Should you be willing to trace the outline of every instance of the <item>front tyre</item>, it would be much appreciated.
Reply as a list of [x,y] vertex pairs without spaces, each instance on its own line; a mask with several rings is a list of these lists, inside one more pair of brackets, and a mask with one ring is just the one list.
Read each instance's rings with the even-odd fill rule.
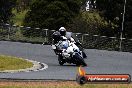
[[87,66],[87,65],[82,57],[76,53],[74,56],[74,57],[77,61],[76,65],[79,66],[80,65]]
[[84,60],[85,59],[80,58],[81,65],[86,66],[87,66],[87,65]]
[[59,55],[58,56],[58,60],[60,65],[62,66],[64,63],[63,56]]

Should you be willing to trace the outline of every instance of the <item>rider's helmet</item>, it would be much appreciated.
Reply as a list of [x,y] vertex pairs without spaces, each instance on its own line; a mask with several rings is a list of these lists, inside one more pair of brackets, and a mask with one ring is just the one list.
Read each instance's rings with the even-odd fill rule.
[[60,36],[61,36],[59,32],[57,31],[53,33],[52,36],[52,37],[56,42],[60,40]]
[[63,27],[62,26],[59,30],[59,31],[61,35],[61,36],[65,36],[66,34],[66,29]]

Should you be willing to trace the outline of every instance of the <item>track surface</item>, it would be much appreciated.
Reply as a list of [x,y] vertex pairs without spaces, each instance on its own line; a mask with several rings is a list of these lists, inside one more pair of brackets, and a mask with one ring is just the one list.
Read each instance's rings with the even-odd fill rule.
[[[59,66],[58,62],[57,57],[54,53],[51,48],[51,46],[47,45],[32,44],[26,43],[12,42],[4,41],[0,41],[0,54],[15,56],[24,58],[37,61],[48,65],[48,68],[45,70],[40,71],[36,72],[29,72],[11,73],[0,73],[0,78],[5,78],[22,79],[26,79],[24,80],[31,79],[29,80],[38,79],[49,79],[49,80],[53,79],[58,80],[58,79],[67,80],[75,80],[77,71],[77,67],[74,65],[65,64],[64,66]],[[103,50],[88,49],[86,50],[85,50],[88,57],[89,58],[85,60],[88,65],[88,67],[85,67],[86,72],[89,74],[97,74],[95,73],[104,74],[128,74],[132,75],[132,53],[126,52],[107,51]]]

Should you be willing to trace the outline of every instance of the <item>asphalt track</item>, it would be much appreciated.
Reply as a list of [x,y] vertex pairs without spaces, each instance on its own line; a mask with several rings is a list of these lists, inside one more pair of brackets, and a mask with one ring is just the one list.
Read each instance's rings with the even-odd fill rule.
[[[34,80],[38,80],[36,79],[43,80],[59,80],[57,79],[64,80],[74,80],[76,79],[77,69],[79,68],[74,65],[66,64],[63,66],[59,66],[58,62],[57,57],[52,50],[50,45],[31,44],[29,43],[10,42],[6,41],[0,41],[0,54],[4,55],[8,55],[12,56],[21,57],[27,59],[34,60],[39,62],[44,63],[48,65],[48,68],[44,70],[40,71],[25,72],[11,73],[0,73],[0,79],[6,78],[13,79],[17,79]],[[89,66],[85,67],[84,68],[88,74],[128,74],[132,75],[132,53],[126,52],[109,51],[92,49],[86,49],[85,51],[88,57],[86,60],[85,60],[88,65]]]

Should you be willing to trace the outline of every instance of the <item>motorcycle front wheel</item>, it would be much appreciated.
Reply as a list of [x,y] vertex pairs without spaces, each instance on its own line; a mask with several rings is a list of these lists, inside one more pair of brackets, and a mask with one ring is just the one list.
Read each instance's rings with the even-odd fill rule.
[[58,59],[59,63],[61,66],[65,63],[63,59],[63,56],[62,55],[58,55]]
[[77,61],[76,64],[78,67],[80,65],[87,66],[87,65],[84,60],[80,55],[76,54],[74,55],[74,59],[75,57]]

